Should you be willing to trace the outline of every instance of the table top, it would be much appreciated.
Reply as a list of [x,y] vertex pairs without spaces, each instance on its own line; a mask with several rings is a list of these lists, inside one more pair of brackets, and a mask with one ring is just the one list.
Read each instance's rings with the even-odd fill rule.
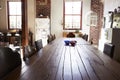
[[[60,38],[62,39],[57,39],[52,42],[39,51],[39,52],[31,57],[26,63],[24,61],[21,67],[20,66],[8,75],[5,78],[5,80],[44,80],[120,80],[120,64],[115,61],[106,55],[101,52],[90,44],[81,38]],[[77,42],[75,46],[66,46],[64,42],[64,40],[76,40]]]

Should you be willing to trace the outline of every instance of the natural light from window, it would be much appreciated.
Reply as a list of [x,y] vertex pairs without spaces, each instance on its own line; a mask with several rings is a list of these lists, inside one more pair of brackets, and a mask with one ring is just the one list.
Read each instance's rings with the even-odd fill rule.
[[64,22],[65,20],[64,25],[65,29],[80,29],[81,23],[81,8],[82,4],[81,6],[81,1],[69,2],[71,1],[66,1],[65,4],[65,9],[64,18],[65,18]]
[[22,22],[21,17],[21,2],[8,2],[9,12],[9,16],[8,14],[9,18],[9,28],[12,29],[21,29],[21,20]]

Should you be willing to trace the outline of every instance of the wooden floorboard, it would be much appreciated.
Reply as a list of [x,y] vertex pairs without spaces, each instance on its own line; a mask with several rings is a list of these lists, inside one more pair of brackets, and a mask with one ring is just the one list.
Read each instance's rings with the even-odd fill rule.
[[66,51],[64,57],[65,58],[64,61],[64,77],[63,75],[64,79],[65,80],[72,80],[72,76],[71,65],[71,57],[70,59],[71,54],[70,56],[69,46],[67,46],[65,47]]
[[37,53],[30,58],[25,62],[23,61],[21,66],[20,66],[14,70],[2,80],[120,80],[120,64],[115,61],[104,54],[94,47],[92,46],[87,42],[80,38],[67,38],[67,40],[77,40],[77,43],[75,47],[71,46],[67,46],[64,44],[64,40],[66,40],[66,38],[60,38],[62,39],[57,39],[50,43],[42,49]]
[[73,79],[74,80],[82,80],[82,76],[80,71],[79,70],[79,66],[77,62],[77,58],[75,54],[76,52],[75,47],[70,47],[71,60],[72,73],[73,77],[72,75]]

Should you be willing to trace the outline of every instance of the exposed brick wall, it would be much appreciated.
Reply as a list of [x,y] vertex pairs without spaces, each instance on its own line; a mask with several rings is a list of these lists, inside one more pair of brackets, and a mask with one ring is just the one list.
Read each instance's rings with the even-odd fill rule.
[[41,14],[46,17],[46,16],[50,17],[50,10],[51,6],[50,8],[51,4],[50,6],[51,1],[49,0],[47,0],[47,4],[43,5],[40,5],[41,1],[42,2],[46,0],[36,0],[36,17],[39,17],[40,15]]
[[91,0],[91,10],[97,13],[98,18],[97,25],[96,27],[91,26],[90,29],[90,40],[92,38],[93,39],[93,43],[96,44],[100,43],[99,42],[100,34],[102,25],[103,11],[103,3],[100,2],[100,0]]

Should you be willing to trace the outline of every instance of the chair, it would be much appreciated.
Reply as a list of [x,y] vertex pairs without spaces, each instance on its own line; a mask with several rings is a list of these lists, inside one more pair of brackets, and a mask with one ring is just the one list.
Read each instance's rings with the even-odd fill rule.
[[89,40],[90,44],[93,44],[93,38],[92,38]]
[[57,39],[56,38],[55,33],[53,36],[53,40]]
[[88,36],[89,35],[85,34],[81,37],[85,40],[88,41]]
[[20,54],[18,52],[14,51],[8,47],[0,47],[0,80],[4,80],[2,78],[8,74],[20,65],[21,65],[21,61]]
[[114,48],[115,46],[114,45],[109,43],[105,43],[104,46],[104,48],[103,53],[111,57],[112,58],[113,58]]
[[24,53],[23,60],[26,61],[26,59],[30,58],[30,57],[36,53],[36,52],[35,48],[29,45],[28,45],[24,47]]
[[52,42],[53,38],[51,34],[49,35],[48,36],[47,43],[48,43]]
[[36,50],[39,51],[42,47],[43,49],[42,39],[38,39],[40,40],[35,41]]

